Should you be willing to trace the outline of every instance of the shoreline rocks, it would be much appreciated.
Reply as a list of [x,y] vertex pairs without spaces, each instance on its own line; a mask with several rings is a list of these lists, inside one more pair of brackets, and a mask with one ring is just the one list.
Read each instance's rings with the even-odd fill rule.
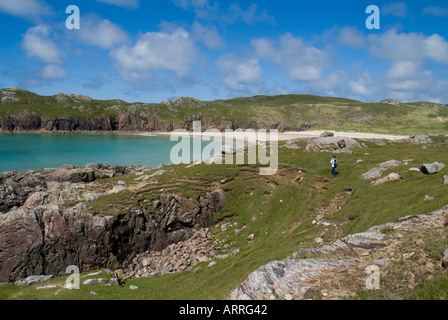
[[[130,174],[138,174],[152,169],[148,167],[138,166],[113,166],[98,164],[89,164],[83,167],[77,167],[68,165],[53,169],[46,169],[30,170],[22,172],[11,171],[0,173],[0,214],[7,212],[15,207],[20,207],[26,203],[26,207],[42,205],[48,203],[64,200],[69,200],[76,197],[76,188],[78,183],[89,183],[100,179],[109,178]],[[65,192],[59,192],[61,188]]]

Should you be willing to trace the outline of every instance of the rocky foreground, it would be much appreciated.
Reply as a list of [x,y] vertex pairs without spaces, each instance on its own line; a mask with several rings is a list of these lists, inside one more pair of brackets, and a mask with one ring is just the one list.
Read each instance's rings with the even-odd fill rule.
[[436,263],[422,249],[424,245],[424,235],[430,233],[437,235],[441,241],[446,240],[444,236],[444,229],[448,221],[448,205],[441,209],[428,215],[402,217],[399,221],[373,227],[364,232],[347,236],[332,243],[321,247],[307,249],[296,252],[284,260],[270,262],[251,273],[247,279],[230,294],[229,299],[234,300],[268,300],[283,299],[290,300],[313,299],[342,299],[362,290],[371,289],[368,285],[369,279],[375,271],[378,276],[377,281],[378,288],[390,286],[390,282],[399,283],[403,281],[405,287],[414,288],[418,280],[431,279],[433,274],[443,269],[448,263],[448,248],[445,252],[444,258]]
[[[160,199],[155,202],[153,211],[149,211],[143,207],[131,209],[124,214],[105,216],[94,215],[87,210],[88,205],[104,195],[117,193],[126,189],[126,183],[121,181],[107,188],[92,189],[90,185],[99,179],[118,177],[124,175],[136,175],[142,180],[149,179],[150,175],[143,174],[152,168],[134,166],[124,167],[115,167],[91,164],[84,167],[65,166],[60,168],[21,172],[7,172],[0,175],[0,282],[10,282],[36,275],[63,275],[68,265],[77,265],[84,272],[100,268],[108,268],[112,270],[126,269],[138,255],[161,252],[172,244],[182,243],[190,239],[202,239],[201,234],[195,237],[196,230],[214,225],[213,214],[226,205],[226,194],[219,189],[205,194],[197,199],[187,199],[175,194],[161,194]],[[201,259],[192,259],[185,268],[195,264]]]

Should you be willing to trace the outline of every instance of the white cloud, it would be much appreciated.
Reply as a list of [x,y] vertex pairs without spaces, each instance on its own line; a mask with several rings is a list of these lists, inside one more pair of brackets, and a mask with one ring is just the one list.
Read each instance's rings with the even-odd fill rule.
[[385,87],[391,90],[396,91],[413,91],[424,90],[430,85],[434,83],[432,72],[427,70],[422,70],[420,66],[416,63],[407,61],[402,61],[393,63],[392,66],[384,78],[384,81],[381,81]]
[[43,1],[37,0],[0,0],[0,11],[14,16],[21,17],[34,17],[42,15],[45,15],[49,13],[50,9]]
[[258,57],[262,59],[268,60],[282,67],[287,72],[293,80],[304,81],[315,81],[322,78],[322,73],[328,66],[330,61],[328,53],[311,46],[307,46],[304,42],[302,38],[295,37],[288,32],[280,37],[278,41],[273,41],[266,38],[251,39],[251,43]]
[[128,35],[126,31],[120,26],[111,22],[110,20],[104,19],[92,14],[81,17],[82,25],[81,29],[79,31],[79,36],[82,41],[88,44],[93,45],[99,47],[103,49],[109,49],[115,46],[120,45],[124,43],[128,40]]
[[403,62],[398,62],[394,63],[389,71],[388,70],[387,76],[389,79],[398,80],[404,80],[415,77],[416,73],[417,75],[418,66],[417,64],[412,62],[406,61],[401,61]]
[[43,25],[39,25],[28,29],[23,38],[22,43],[22,47],[26,52],[28,56],[37,58],[42,61],[49,64],[60,64],[63,62],[65,55],[56,44],[50,37],[51,31],[49,27]]
[[96,0],[96,1],[104,3],[118,6],[123,7],[129,9],[134,9],[138,8],[139,4],[139,0]]
[[232,23],[236,21],[241,20],[247,24],[254,24],[258,22],[261,22],[273,24],[275,23],[274,17],[268,14],[266,10],[261,11],[263,12],[258,12],[258,7],[256,4],[252,4],[245,10],[240,7],[238,3],[232,3],[227,14],[222,17],[228,20],[228,22]]
[[215,26],[205,26],[197,21],[193,23],[191,30],[191,36],[193,40],[202,42],[206,46],[211,49],[221,49],[225,47],[224,41]]
[[327,77],[323,77],[323,78],[316,81],[311,82],[309,85],[313,92],[317,94],[322,94],[323,91],[325,95],[335,95],[335,92],[339,92],[343,91],[343,87],[346,82],[348,78],[347,72],[343,70],[337,70],[330,73]]
[[351,47],[356,48],[360,48],[365,47],[367,43],[365,37],[362,32],[355,27],[345,26],[347,27],[339,28],[336,36],[337,38],[338,43],[343,46]]
[[423,49],[423,43],[425,38],[422,34],[412,33],[404,33],[398,34],[396,30],[390,30],[385,33],[376,35],[369,35],[370,48],[370,52],[373,56],[392,61],[407,61],[422,62],[425,58],[425,52]]
[[188,32],[183,29],[179,28],[171,33],[161,32],[150,32],[142,35],[134,46],[129,46],[125,45],[111,51],[110,55],[118,67],[120,73],[124,79],[129,81],[135,79],[138,81],[139,75],[147,74],[150,71],[173,71],[179,78],[187,77],[189,73],[192,63],[196,60],[197,50]]
[[253,3],[249,5],[247,9],[243,9],[238,3],[231,3],[228,9],[223,9],[217,1],[213,1],[213,5],[210,0],[172,0],[173,3],[184,10],[194,10],[197,19],[212,21],[217,22],[217,21],[232,24],[241,21],[247,24],[254,24],[260,22],[273,24],[275,21],[274,17],[268,14],[266,10],[260,11],[257,4]]
[[261,78],[263,74],[262,70],[257,59],[244,59],[237,56],[231,53],[229,53],[221,57],[215,64],[221,69],[224,74],[224,83],[229,90],[239,91],[243,91],[247,90],[247,85],[252,85],[257,83]]
[[184,10],[194,10],[197,19],[217,20],[223,12],[220,12],[220,7],[218,2],[214,2],[211,6],[209,0],[172,0],[173,3]]
[[401,17],[403,18],[407,16],[408,10],[406,3],[402,2],[399,2],[395,3],[383,5],[382,12],[384,15],[391,15],[397,17]]
[[424,39],[424,46],[425,54],[430,58],[437,62],[441,63],[446,64],[448,63],[448,42],[444,38],[437,34],[433,34],[433,35]]
[[428,14],[433,15],[437,17],[448,17],[448,8],[439,7],[435,6],[430,6],[432,7],[427,7],[423,10],[423,14]]
[[154,80],[151,74],[147,72],[130,71],[126,70],[121,70],[118,72],[122,79],[131,84],[137,89],[142,90],[147,90],[152,88],[154,84]]
[[44,79],[51,80],[59,80],[64,78],[67,77],[67,71],[61,67],[57,65],[48,65],[44,67],[41,73],[41,77]]
[[350,88],[352,94],[356,96],[370,96],[374,94],[377,90],[376,82],[375,79],[371,78],[371,77],[368,72],[365,72],[361,77],[355,80],[350,81],[349,84],[349,90]]
[[448,43],[444,38],[437,34],[427,37],[423,34],[411,33],[404,33],[398,34],[395,30],[391,30],[383,34],[369,36],[370,48],[370,53],[376,57],[392,61],[410,61],[419,63],[423,63],[428,58],[429,58],[439,63],[448,63]]
[[207,0],[172,0],[172,2],[176,5],[180,7],[184,10],[186,10],[192,7],[193,8],[203,8],[209,6],[209,1]]

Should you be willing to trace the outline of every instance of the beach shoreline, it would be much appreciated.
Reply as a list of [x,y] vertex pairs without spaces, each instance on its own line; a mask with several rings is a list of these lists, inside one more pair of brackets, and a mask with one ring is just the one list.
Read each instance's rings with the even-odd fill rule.
[[[213,133],[208,131],[199,133],[190,131],[179,132],[159,131],[150,132],[136,131],[79,131],[73,132],[63,131],[53,132],[38,130],[36,131],[0,132],[0,134],[84,134],[107,134],[130,135],[135,135],[152,137],[161,136],[169,136],[174,133],[177,136],[187,136],[201,138],[210,138],[214,136],[219,136],[224,140],[229,140],[233,139],[237,141],[243,141],[248,138],[259,140],[256,129],[252,134],[244,130],[240,131],[220,132]],[[404,135],[383,134],[356,132],[343,132],[327,130],[299,131],[278,132],[276,139],[274,136],[270,137],[270,130],[266,130],[267,136],[270,141],[286,141],[303,138],[319,138],[323,132],[332,132],[337,137],[345,137],[357,139],[382,139],[391,141],[395,141],[405,139],[409,137]]]
[[[398,135],[351,132],[347,132],[327,131],[321,130],[309,131],[279,132],[276,137],[270,137],[268,129],[267,132],[267,137],[272,139],[269,141],[286,141],[303,138],[319,138],[323,132],[332,132],[335,137],[345,137],[357,139],[382,139],[392,141],[402,140],[408,138],[408,136]],[[242,132],[230,132],[226,134],[226,132],[218,132],[214,133],[210,132],[203,132],[199,133],[191,132],[156,132],[146,133],[155,136],[153,135],[167,136],[174,134],[177,136],[184,136],[209,138],[215,136],[222,137],[223,140],[229,140],[234,139],[238,141],[243,141],[246,139],[264,140],[258,138],[256,130],[254,133]]]

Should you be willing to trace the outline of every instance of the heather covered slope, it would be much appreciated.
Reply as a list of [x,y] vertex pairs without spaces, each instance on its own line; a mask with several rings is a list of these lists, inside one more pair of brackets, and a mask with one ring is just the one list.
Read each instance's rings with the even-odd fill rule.
[[202,101],[192,98],[180,98],[159,103],[129,103],[121,100],[93,101],[90,97],[73,94],[59,94],[52,96],[42,96],[17,88],[0,89],[0,131],[6,132],[29,131],[125,131],[169,131],[179,128],[191,129],[193,120],[202,120],[203,128],[234,129],[241,128],[245,129],[272,128],[287,131],[299,131],[311,129],[329,129],[341,131],[349,131],[400,134],[418,134],[436,132],[444,132],[448,130],[448,109],[446,105],[425,102],[403,103],[393,100],[387,100],[376,103],[365,103],[348,99],[306,95],[259,96],[226,100]]

